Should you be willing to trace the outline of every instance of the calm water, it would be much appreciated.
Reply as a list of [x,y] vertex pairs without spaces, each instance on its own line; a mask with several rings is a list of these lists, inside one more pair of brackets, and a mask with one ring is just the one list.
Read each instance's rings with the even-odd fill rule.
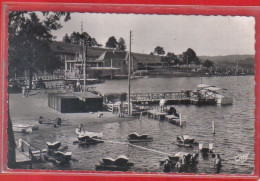
[[[221,155],[223,167],[221,169],[221,173],[236,174],[252,174],[254,171],[254,112],[255,105],[254,88],[255,83],[253,76],[246,76],[242,77],[215,77],[203,78],[203,83],[213,85],[228,89],[223,93],[233,98],[235,104],[228,106],[205,106],[199,107],[192,105],[185,106],[181,105],[175,106],[178,112],[182,112],[182,119],[186,121],[187,126],[182,128],[170,124],[166,122],[160,122],[144,118],[131,121],[118,122],[99,124],[95,124],[88,126],[88,130],[99,131],[103,131],[105,139],[125,142],[128,134],[134,131],[141,133],[147,133],[154,137],[154,141],[149,143],[139,143],[140,146],[164,152],[173,154],[180,151],[193,152],[193,149],[198,149],[197,147],[193,148],[180,148],[173,144],[177,135],[188,134],[193,137],[198,142],[205,142],[214,143],[215,151]],[[71,144],[75,140],[75,136],[71,137],[67,135],[72,131],[64,129],[64,131],[58,135],[61,141],[69,144],[70,151],[73,151],[73,157],[79,160],[75,162],[72,161],[69,166],[62,168],[57,168],[51,164],[37,165],[36,167],[42,169],[61,169],[84,170],[95,170],[95,165],[103,158],[108,156],[115,158],[121,154],[124,154],[129,157],[131,162],[135,164],[132,170],[140,172],[162,172],[162,167],[159,166],[159,161],[165,159],[164,155],[144,150],[138,148],[123,144],[103,143],[96,145],[89,146],[85,148]],[[150,78],[148,79],[140,79],[132,80],[132,92],[179,91],[177,90],[193,89],[201,82],[200,78]],[[105,83],[96,85],[98,91],[102,93],[115,92],[127,92],[127,80],[109,80]],[[199,157],[196,173],[216,173],[213,167],[214,158],[205,159]],[[248,159],[242,164],[236,163],[235,158],[237,155],[249,153]],[[215,121],[216,134],[212,136],[212,121]]]

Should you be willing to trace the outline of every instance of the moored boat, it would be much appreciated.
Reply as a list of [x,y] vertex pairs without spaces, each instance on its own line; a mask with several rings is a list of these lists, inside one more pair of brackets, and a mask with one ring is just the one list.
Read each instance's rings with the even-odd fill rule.
[[145,142],[149,142],[153,141],[153,137],[152,137],[147,134],[143,134],[141,135],[135,132],[134,132],[128,135],[128,141],[131,143]]
[[77,129],[76,127],[75,133],[79,136],[84,136],[82,137],[86,136],[91,137],[102,138],[103,137],[103,133],[101,131],[100,133],[94,132],[90,132],[85,130],[81,124]]
[[81,146],[85,146],[99,143],[103,143],[104,141],[97,137],[96,136],[92,137],[85,135],[79,135],[78,138],[78,144]]
[[14,132],[28,133],[32,133],[33,129],[33,126],[31,125],[15,124],[14,123],[12,127]]
[[176,139],[178,143],[177,142],[177,146],[192,147],[192,145],[196,145],[197,144],[194,139],[195,138],[193,138],[188,135],[180,135],[179,137],[178,135]]
[[108,157],[107,158],[103,158],[99,165],[96,165],[96,170],[101,170],[118,171],[128,171],[134,164],[130,162],[129,163],[129,158],[124,155],[122,155],[115,159]]
[[72,156],[72,152],[68,152],[54,151],[54,156],[60,161],[64,163],[66,163],[70,161]]
[[50,151],[54,150],[58,150],[60,148],[61,144],[62,143],[57,141],[55,142],[46,142],[46,143],[48,146],[48,150],[52,150]]

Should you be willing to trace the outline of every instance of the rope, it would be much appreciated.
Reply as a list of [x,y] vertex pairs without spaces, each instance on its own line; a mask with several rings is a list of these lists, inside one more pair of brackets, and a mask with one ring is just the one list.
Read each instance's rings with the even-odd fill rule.
[[128,145],[139,148],[145,150],[152,152],[158,153],[164,155],[170,155],[170,153],[166,153],[166,152],[159,151],[152,149],[151,149],[144,147],[132,144],[128,142],[124,142],[112,141],[100,139],[91,138],[94,140],[99,141],[103,141],[109,143],[117,144]]

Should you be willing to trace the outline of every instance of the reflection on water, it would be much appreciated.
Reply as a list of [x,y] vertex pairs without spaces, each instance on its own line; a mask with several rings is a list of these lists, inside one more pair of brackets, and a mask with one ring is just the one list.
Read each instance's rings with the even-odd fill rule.
[[[250,76],[244,77],[213,77],[203,78],[203,83],[217,86],[225,89],[224,94],[234,98],[234,104],[230,106],[204,106],[200,107],[192,105],[175,105],[176,110],[182,113],[182,119],[186,121],[187,126],[181,128],[166,122],[160,122],[143,117],[141,120],[139,118],[131,121],[107,123],[89,126],[88,130],[102,130],[104,134],[104,139],[126,142],[128,134],[134,131],[141,133],[152,135],[155,141],[147,143],[139,143],[140,146],[164,152],[173,154],[180,151],[191,152],[199,147],[191,148],[180,148],[173,144],[177,135],[187,134],[193,137],[198,142],[214,143],[214,150],[221,155],[223,165],[220,172],[230,174],[252,174],[254,170],[254,103],[255,99],[254,92],[254,77]],[[74,156],[78,161],[72,162],[68,167],[59,169],[86,170],[95,170],[95,166],[103,157],[111,157],[115,158],[121,154],[126,154],[135,165],[131,170],[141,172],[162,172],[162,168],[159,165],[159,161],[165,159],[165,155],[160,154],[134,147],[129,145],[112,143],[103,143],[82,148],[72,144],[75,138],[68,137],[69,130],[64,129],[62,133],[58,135],[60,140],[68,144]],[[200,84],[200,78],[151,78],[147,79],[137,79],[132,81],[132,92],[146,92],[188,90],[196,88],[196,84]],[[112,80],[102,84],[97,84],[97,90],[102,93],[113,92],[127,92],[127,80]],[[199,163],[195,172],[198,173],[216,173],[212,158],[206,159],[199,157]],[[248,160],[241,165],[235,161],[235,157],[240,154],[244,154],[249,153]],[[52,165],[39,165],[37,167],[43,169],[57,169]],[[212,120],[215,124],[216,134],[212,135]]]

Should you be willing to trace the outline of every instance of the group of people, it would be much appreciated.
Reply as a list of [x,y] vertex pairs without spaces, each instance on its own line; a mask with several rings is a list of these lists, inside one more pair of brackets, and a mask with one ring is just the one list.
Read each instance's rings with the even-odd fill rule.
[[[184,170],[189,168],[194,169],[196,164],[198,163],[197,158],[198,158],[198,154],[194,153],[191,155],[186,156],[184,155],[181,159],[180,157],[176,164],[174,164],[172,160],[166,159],[166,160],[163,166],[164,168],[164,172],[170,172],[174,169],[179,172],[180,171],[184,171]],[[219,173],[221,166],[221,159],[219,154],[218,153],[215,157],[214,163],[214,167]]]
[[171,161],[168,159],[165,161],[164,166],[164,172],[171,172],[173,168],[174,169],[177,171],[181,171],[185,169],[186,168],[194,168],[197,163],[197,160],[198,154],[194,153],[191,155],[187,155],[187,156],[185,155],[178,160],[177,163],[173,163],[173,161]]

